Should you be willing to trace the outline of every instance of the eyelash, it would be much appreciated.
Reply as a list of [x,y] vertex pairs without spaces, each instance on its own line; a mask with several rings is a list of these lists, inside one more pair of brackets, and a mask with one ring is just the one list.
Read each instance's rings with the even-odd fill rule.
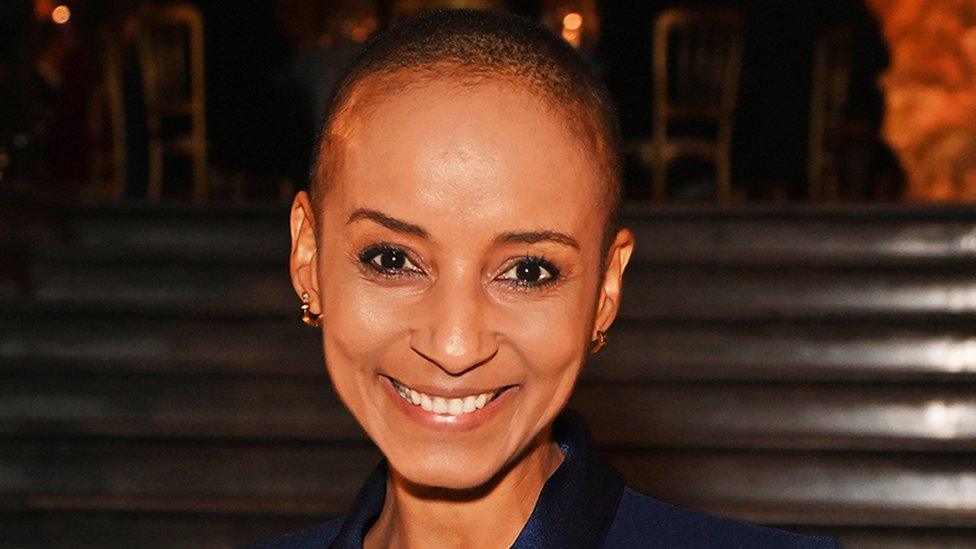
[[[388,278],[401,278],[421,275],[425,273],[402,247],[384,243],[371,246],[361,251],[358,255],[358,260],[363,267],[371,269],[375,273]],[[560,271],[552,262],[543,256],[527,255],[503,268],[503,274],[520,265],[539,267],[547,272],[549,276],[543,280],[534,282],[517,279],[512,280],[498,279],[513,289],[520,291],[537,291],[546,289],[560,282],[562,278]],[[403,255],[405,261],[414,265],[413,269],[384,267],[373,262],[384,253],[398,253]]]

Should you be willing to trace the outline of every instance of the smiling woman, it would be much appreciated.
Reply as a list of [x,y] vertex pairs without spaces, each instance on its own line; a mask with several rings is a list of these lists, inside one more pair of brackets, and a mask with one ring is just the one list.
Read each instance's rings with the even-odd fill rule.
[[623,273],[634,247],[631,232],[615,227],[619,200],[619,152],[614,115],[604,90],[566,44],[534,24],[510,15],[446,10],[407,21],[372,42],[343,79],[325,121],[311,195],[299,192],[291,211],[291,276],[308,322],[321,328],[327,367],[337,393],[385,456],[347,516],[265,542],[269,547],[466,547],[833,546],[831,539],[804,537],[677,508],[630,490],[594,452],[579,421],[562,413],[588,355],[600,349],[620,304]]

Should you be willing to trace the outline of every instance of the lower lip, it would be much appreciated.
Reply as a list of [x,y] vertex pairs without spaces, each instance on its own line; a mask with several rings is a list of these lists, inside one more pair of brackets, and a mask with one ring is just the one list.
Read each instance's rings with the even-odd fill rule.
[[519,386],[512,387],[506,390],[489,402],[482,408],[469,413],[456,416],[425,411],[420,407],[408,402],[400,396],[389,379],[381,376],[381,383],[388,396],[405,415],[425,428],[440,431],[451,432],[473,430],[486,423],[498,414],[511,400]]

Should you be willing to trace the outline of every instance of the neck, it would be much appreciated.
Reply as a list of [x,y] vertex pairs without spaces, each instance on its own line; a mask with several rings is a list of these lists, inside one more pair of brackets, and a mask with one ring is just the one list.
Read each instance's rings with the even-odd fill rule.
[[547,431],[514,465],[505,470],[485,486],[465,491],[430,489],[419,489],[390,468],[387,483],[387,493],[381,514],[367,534],[364,545],[367,549],[386,547],[403,549],[435,546],[448,548],[455,547],[473,548],[511,546],[530,517],[542,488],[546,481],[562,462],[563,455]]

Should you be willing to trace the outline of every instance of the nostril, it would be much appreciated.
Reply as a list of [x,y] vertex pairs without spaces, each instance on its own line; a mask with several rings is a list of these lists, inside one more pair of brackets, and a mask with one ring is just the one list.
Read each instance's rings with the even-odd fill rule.
[[453,356],[447,353],[436,353],[427,351],[416,346],[410,346],[416,353],[446,373],[452,376],[460,376],[491,361],[497,354],[499,348],[496,347],[485,353],[466,353],[459,355]]

